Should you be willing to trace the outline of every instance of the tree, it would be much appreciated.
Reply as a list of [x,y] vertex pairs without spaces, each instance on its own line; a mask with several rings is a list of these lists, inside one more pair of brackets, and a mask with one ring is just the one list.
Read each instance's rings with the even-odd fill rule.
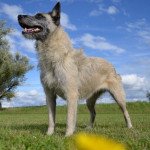
[[149,103],[150,101],[150,92],[148,91],[146,95],[147,99],[148,97]]
[[6,40],[6,35],[8,35],[11,31],[10,29],[5,27],[5,22],[0,20],[0,107],[2,107],[1,101],[5,99],[10,100],[11,100],[11,98],[15,97],[15,89],[25,81],[25,73],[31,69],[32,67],[29,63],[29,61],[27,57],[23,56],[17,52],[18,53],[13,54],[10,52],[10,48],[7,38]]

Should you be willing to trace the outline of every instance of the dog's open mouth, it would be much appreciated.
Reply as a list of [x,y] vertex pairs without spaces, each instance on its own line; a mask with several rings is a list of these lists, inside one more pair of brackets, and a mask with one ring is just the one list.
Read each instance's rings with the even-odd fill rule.
[[40,32],[42,30],[40,28],[36,27],[33,27],[29,28],[24,28],[24,31],[22,32],[27,33],[33,33]]
[[40,26],[30,26],[20,22],[21,27],[25,30],[21,31],[24,33],[30,34],[33,33],[38,33],[42,31],[44,29]]

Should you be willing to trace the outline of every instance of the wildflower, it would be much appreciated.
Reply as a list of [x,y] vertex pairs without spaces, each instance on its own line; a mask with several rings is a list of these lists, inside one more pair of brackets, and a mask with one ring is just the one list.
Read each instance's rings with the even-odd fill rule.
[[116,142],[116,141],[109,139],[105,137],[92,134],[79,133],[79,135],[78,133],[75,137],[75,140],[77,148],[77,150],[125,150],[125,146],[122,144]]

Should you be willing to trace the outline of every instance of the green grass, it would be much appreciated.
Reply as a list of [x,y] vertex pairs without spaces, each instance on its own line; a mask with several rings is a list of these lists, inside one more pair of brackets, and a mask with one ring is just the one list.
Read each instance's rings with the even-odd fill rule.
[[[64,138],[66,122],[66,107],[57,107],[56,130],[55,134],[52,136],[47,136],[46,131],[48,126],[48,122],[47,107],[43,106],[44,107],[37,107],[15,108],[11,108],[0,111],[0,150],[27,150],[25,149],[32,150],[53,150],[57,149],[60,150],[64,150],[68,149],[72,150],[74,145],[72,138]],[[127,107],[131,116],[134,128],[132,129],[126,129],[124,119],[121,112],[116,104],[101,104],[96,106],[97,115],[96,120],[95,126],[93,130],[89,130],[85,128],[89,121],[89,116],[88,111],[85,105],[79,106],[77,124],[77,129],[76,133],[83,131],[89,133],[94,133],[99,135],[103,135],[121,142],[126,144],[129,150],[150,150],[150,103],[142,102],[136,103],[128,103]]]

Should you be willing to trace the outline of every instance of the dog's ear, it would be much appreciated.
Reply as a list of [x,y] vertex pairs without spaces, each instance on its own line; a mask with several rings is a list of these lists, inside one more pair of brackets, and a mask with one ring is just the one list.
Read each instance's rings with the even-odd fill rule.
[[61,6],[59,1],[54,7],[52,10],[52,12],[50,12],[50,14],[54,22],[57,26],[60,24],[60,18]]

